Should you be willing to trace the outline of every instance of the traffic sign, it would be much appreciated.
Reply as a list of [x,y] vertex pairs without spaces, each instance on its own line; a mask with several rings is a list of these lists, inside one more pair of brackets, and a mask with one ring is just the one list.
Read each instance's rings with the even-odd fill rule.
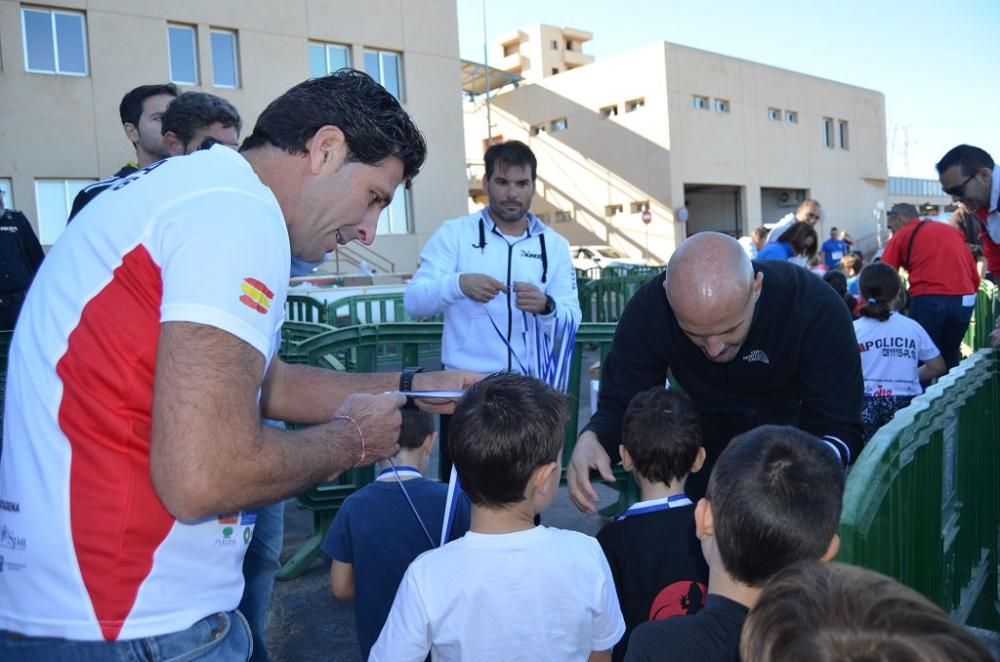
[[652,219],[652,215],[650,210],[647,209],[642,212],[642,221],[646,224],[651,223]]

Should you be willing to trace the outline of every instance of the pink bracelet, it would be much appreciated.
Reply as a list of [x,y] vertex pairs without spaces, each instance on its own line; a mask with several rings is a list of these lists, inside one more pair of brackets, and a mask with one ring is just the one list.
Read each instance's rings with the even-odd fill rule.
[[359,435],[361,443],[361,454],[357,462],[354,466],[355,468],[362,465],[366,458],[366,447],[363,433],[359,425],[352,417],[345,415],[336,415],[330,420],[346,420],[353,424]]

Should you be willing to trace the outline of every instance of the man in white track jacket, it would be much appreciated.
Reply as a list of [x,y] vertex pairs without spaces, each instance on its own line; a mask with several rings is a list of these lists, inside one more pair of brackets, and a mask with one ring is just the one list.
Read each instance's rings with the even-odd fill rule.
[[536,158],[528,146],[515,140],[492,146],[485,153],[485,187],[490,205],[476,213],[446,221],[431,237],[422,252],[418,269],[405,294],[405,308],[411,316],[429,316],[444,313],[442,356],[444,365],[485,373],[509,370],[538,376],[547,351],[567,329],[580,325],[581,313],[568,242],[528,211],[535,190]]

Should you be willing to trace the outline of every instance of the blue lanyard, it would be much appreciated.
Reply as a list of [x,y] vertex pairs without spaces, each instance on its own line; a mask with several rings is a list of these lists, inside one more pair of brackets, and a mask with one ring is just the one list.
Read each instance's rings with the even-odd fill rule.
[[637,503],[615,518],[615,521],[620,521],[628,517],[638,515],[688,506],[693,505],[692,501],[684,494],[664,498]]

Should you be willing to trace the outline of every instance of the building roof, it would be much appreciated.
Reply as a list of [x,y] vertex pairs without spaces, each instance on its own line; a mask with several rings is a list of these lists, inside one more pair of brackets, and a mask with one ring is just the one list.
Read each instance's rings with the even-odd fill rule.
[[516,87],[523,79],[520,75],[468,60],[461,60],[461,82],[462,90],[471,96],[476,96],[511,84]]

